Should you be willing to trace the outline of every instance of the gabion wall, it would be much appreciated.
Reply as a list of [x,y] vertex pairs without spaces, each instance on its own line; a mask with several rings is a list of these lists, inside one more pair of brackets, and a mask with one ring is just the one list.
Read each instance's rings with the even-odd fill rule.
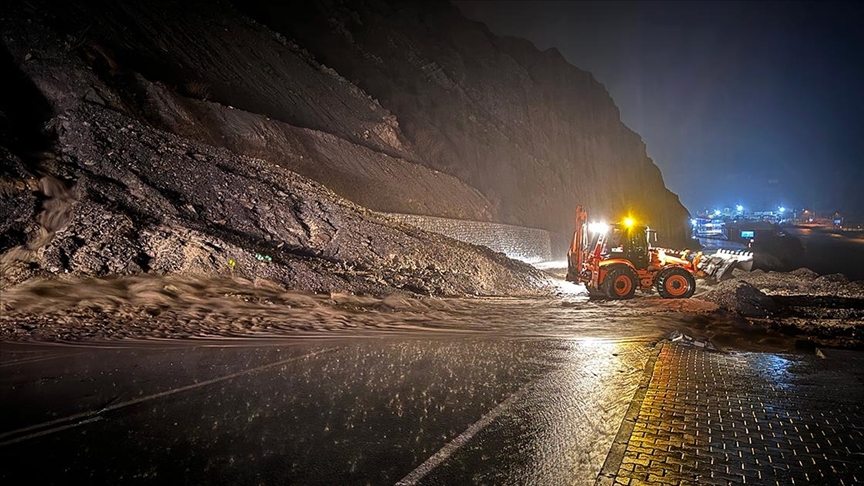
[[552,260],[550,232],[546,230],[496,223],[450,219],[438,217],[391,213],[383,213],[387,216],[405,224],[411,225],[427,231],[438,233],[465,242],[485,246],[499,252],[505,253],[508,257],[532,263]]

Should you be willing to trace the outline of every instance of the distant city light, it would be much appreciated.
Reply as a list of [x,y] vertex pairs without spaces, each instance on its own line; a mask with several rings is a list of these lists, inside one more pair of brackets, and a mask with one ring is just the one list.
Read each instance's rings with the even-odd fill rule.
[[715,209],[714,214],[716,216],[720,216],[722,214],[720,210],[719,209]]
[[736,211],[741,212],[742,212],[744,208],[743,207],[742,205],[737,205],[736,207]]
[[780,213],[784,213],[786,210],[786,208],[782,206],[778,208]]
[[695,227],[696,225],[697,227],[697,223],[698,223],[696,219],[691,219],[691,225]]

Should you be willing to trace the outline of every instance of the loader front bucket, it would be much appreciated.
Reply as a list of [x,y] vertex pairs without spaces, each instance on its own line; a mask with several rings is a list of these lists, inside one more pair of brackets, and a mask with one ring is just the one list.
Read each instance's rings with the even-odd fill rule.
[[717,281],[721,281],[730,278],[733,269],[738,268],[747,271],[751,271],[753,266],[753,256],[752,252],[746,251],[738,251],[719,249],[715,254],[703,256],[698,265],[698,269],[704,274],[706,278],[711,278]]

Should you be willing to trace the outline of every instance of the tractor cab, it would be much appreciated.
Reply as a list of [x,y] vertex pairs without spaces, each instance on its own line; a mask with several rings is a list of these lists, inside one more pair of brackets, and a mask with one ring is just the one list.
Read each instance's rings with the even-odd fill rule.
[[611,225],[606,244],[609,259],[623,259],[631,262],[635,268],[645,268],[651,263],[650,252],[651,246],[649,242],[649,235],[656,233],[648,229],[648,227],[633,224],[631,220],[626,219],[623,223]]

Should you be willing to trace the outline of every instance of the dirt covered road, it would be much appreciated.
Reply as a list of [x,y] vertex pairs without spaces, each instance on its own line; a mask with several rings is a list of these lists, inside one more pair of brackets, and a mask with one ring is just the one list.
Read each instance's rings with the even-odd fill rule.
[[150,338],[367,336],[382,333],[460,335],[488,334],[517,337],[607,337],[657,340],[674,330],[735,348],[785,350],[802,340],[829,346],[857,346],[862,324],[861,282],[841,282],[800,272],[792,274],[754,272],[713,286],[700,280],[698,296],[685,300],[669,300],[641,294],[629,301],[591,301],[582,287],[558,280],[554,292],[540,296],[439,298],[396,292],[382,297],[337,293],[319,294],[290,290],[267,280],[140,275],[107,279],[75,278],[31,282],[5,290],[0,325],[1,340],[81,341]]

